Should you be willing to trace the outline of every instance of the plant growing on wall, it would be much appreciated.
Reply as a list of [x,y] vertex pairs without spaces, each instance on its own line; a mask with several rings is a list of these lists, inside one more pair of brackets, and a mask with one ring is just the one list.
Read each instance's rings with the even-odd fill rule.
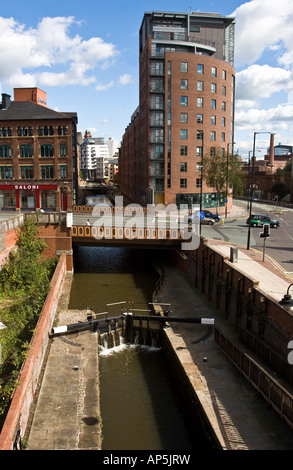
[[10,402],[11,393],[17,385],[17,379],[19,371],[27,353],[32,335],[49,289],[50,281],[57,263],[57,258],[48,259],[43,257],[42,253],[46,246],[45,242],[39,237],[38,228],[33,217],[27,217],[24,223],[18,230],[17,243],[18,250],[10,256],[8,261],[0,273],[0,319],[7,328],[0,330],[1,353],[0,376],[0,430],[3,424]]

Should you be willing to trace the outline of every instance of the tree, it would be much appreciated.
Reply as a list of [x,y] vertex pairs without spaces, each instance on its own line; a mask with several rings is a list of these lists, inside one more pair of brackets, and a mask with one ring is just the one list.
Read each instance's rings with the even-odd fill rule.
[[[211,155],[204,156],[202,174],[204,179],[209,187],[214,189],[217,195],[217,206],[219,206],[220,196],[222,192],[226,193],[226,189],[232,188],[234,197],[242,193],[242,163],[238,156],[233,154],[228,154],[224,152],[220,148],[216,148],[215,152]],[[228,167],[226,166],[228,161]]]

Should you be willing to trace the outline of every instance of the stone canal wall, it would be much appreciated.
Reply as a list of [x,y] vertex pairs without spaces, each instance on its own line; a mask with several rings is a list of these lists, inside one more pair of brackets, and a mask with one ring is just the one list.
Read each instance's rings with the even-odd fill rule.
[[10,407],[0,435],[0,450],[11,450],[17,447],[23,437],[28,421],[31,406],[38,389],[39,378],[46,354],[49,341],[49,333],[51,330],[62,289],[67,271],[66,258],[65,254],[61,255],[50,285],[50,288],[39,319],[31,344],[27,358],[22,367],[19,378],[19,385],[13,395]]

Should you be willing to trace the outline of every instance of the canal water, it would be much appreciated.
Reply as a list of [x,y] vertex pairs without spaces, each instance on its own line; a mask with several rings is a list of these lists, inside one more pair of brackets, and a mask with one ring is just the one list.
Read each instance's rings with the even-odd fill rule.
[[[99,358],[102,429],[103,433],[102,450],[195,450],[197,445],[201,450],[206,443],[203,433],[196,431],[191,432],[186,416],[186,410],[180,394],[174,383],[163,353],[162,349],[129,345],[122,345],[113,349],[101,349]],[[135,308],[148,309],[158,276],[151,262],[152,252],[148,250],[141,250],[121,248],[89,247],[75,247],[74,252],[74,273],[69,308],[74,309],[84,309],[88,307],[96,313],[105,312],[107,304],[119,302],[134,302]]]

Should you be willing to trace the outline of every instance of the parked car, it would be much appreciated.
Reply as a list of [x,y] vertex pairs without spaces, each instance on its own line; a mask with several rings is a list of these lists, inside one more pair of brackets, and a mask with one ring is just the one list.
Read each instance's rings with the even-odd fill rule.
[[[270,227],[275,228],[279,227],[280,224],[278,220],[272,219],[267,215],[261,214],[253,214],[252,216],[251,214],[250,222],[252,227],[261,226],[262,226],[265,224],[270,224]],[[249,217],[246,222],[248,225],[249,223]]]

